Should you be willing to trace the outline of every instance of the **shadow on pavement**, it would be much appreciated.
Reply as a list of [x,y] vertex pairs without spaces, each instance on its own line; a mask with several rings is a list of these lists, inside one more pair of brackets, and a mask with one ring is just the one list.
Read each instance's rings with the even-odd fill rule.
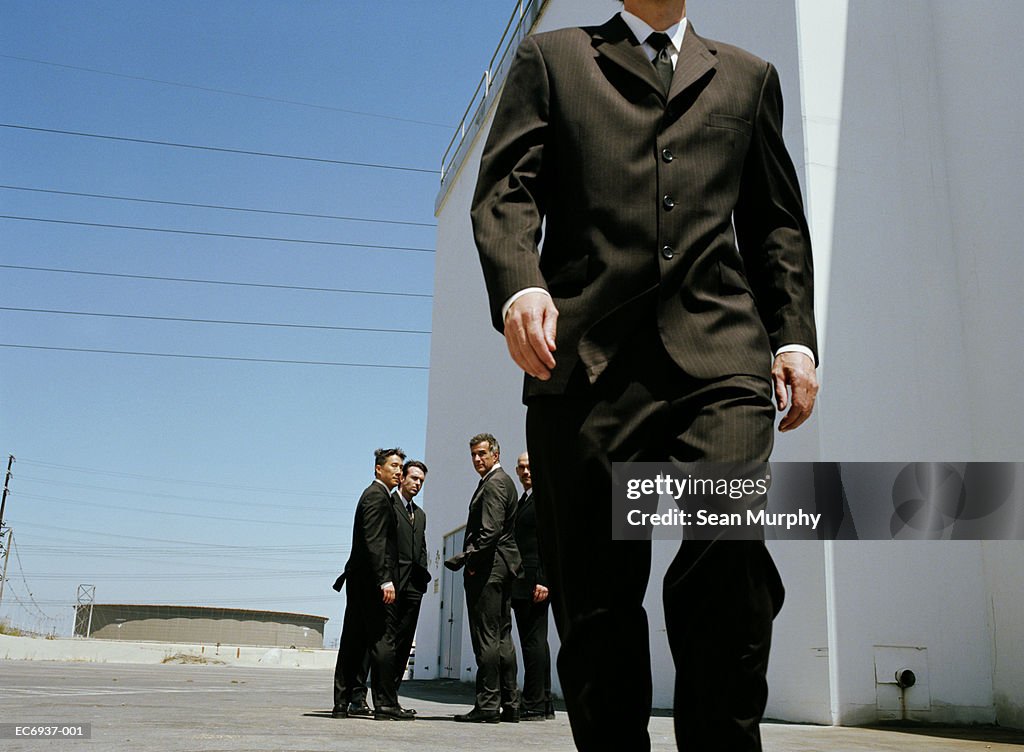
[[869,728],[891,732],[960,740],[1017,745],[1024,746],[1024,730],[1019,730],[991,725],[976,725],[954,726],[935,725],[909,722],[893,722],[874,725]]

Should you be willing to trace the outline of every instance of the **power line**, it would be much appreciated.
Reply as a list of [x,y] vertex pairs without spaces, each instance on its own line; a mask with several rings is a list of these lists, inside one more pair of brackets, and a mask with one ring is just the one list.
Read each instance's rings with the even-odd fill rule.
[[[273,509],[280,512],[320,512],[337,513],[340,507],[330,507],[291,505],[276,502],[234,501],[228,500],[187,496],[129,489],[123,489],[32,477],[19,474],[18,480],[46,484],[103,491],[109,493],[130,494],[136,496],[183,501],[197,502],[205,504],[219,504],[249,508],[261,507]],[[266,488],[260,490],[266,493]]]
[[30,58],[8,55],[0,55],[3,58],[67,69],[75,70],[134,80],[239,97],[338,112],[360,116],[448,129],[453,130],[454,126],[447,124],[343,108],[327,105],[246,93],[159,79],[119,73],[105,70],[65,64]]
[[47,351],[56,351],[171,358],[225,361],[261,363],[274,363],[296,365],[324,366],[393,369],[410,370],[429,370],[429,366],[422,366],[398,364],[375,364],[355,362],[343,362],[279,359],[237,357],[133,351],[124,351],[103,349],[60,347],[5,343],[0,343],[0,347]]
[[0,264],[0,268],[54,273],[134,279],[229,286],[233,286],[318,292],[405,297],[432,299],[432,294],[389,291],[379,291],[343,288],[335,288],[247,282],[228,280],[213,280],[207,279],[101,272],[86,270],[29,266],[5,264]]
[[44,462],[31,459],[20,459],[19,464],[65,470],[75,471],[88,474],[94,474],[170,483],[176,485],[189,485],[200,486],[266,493],[277,495],[284,494],[293,495],[316,496],[331,498],[342,496],[349,496],[354,498],[355,494],[342,492],[314,491],[296,491],[292,489],[269,488],[265,486],[254,486],[236,485],[180,478],[164,477],[97,469],[90,467],[77,466]]
[[33,594],[30,589],[26,579],[20,558],[20,554],[17,544],[12,540],[12,547],[23,582],[30,601],[40,615],[45,619],[51,619],[53,618],[43,612],[35,601]]
[[12,519],[11,526],[16,525],[20,528],[42,528],[46,530],[57,530],[67,533],[73,533],[91,538],[98,536],[104,538],[115,538],[134,541],[144,541],[154,543],[169,543],[173,545],[198,546],[206,556],[207,552],[220,552],[285,549],[291,546],[239,546],[226,543],[204,543],[200,541],[184,541],[179,539],[159,538],[150,538],[134,535],[125,535],[121,533],[106,533],[96,530],[85,530],[81,528],[61,528],[54,525],[44,525],[40,523],[27,523],[23,520],[16,523]]
[[173,511],[145,509],[130,506],[114,505],[33,494],[19,493],[19,498],[31,499],[61,504],[66,504],[148,514],[181,517],[192,519],[205,519],[230,522],[237,524],[260,524],[275,527],[279,526],[347,529],[351,526],[345,524],[315,523],[306,523],[283,520],[252,519],[247,517],[232,517]]
[[93,223],[89,222],[9,215],[0,215],[1,219],[104,228],[202,236],[318,245],[372,249],[434,253],[434,249],[419,247],[396,246],[307,239],[301,239],[266,236],[256,236],[239,234],[184,230],[179,229],[121,225],[104,223]]
[[[211,568],[211,564],[207,562],[192,562],[182,558],[194,556],[189,552],[176,551],[163,553],[151,552],[146,549],[138,551],[138,555],[132,555],[132,551],[115,553],[96,551],[92,546],[81,546],[77,548],[70,548],[63,546],[23,546],[27,552],[54,557],[71,557],[75,559],[92,558],[152,562],[161,558],[173,560],[177,565],[183,566]],[[273,559],[262,553],[254,554],[243,555],[233,554],[228,555],[231,561],[258,561],[264,565]],[[289,564],[303,564],[313,566],[323,566],[326,558],[308,559],[297,558],[290,554],[285,561]],[[252,571],[252,564],[240,564],[233,566],[229,564],[216,563],[217,570],[226,570],[232,569],[244,572]],[[349,551],[334,550],[329,555],[335,560]],[[204,559],[218,558],[207,554]]]
[[279,322],[262,322],[231,320],[201,319],[197,318],[158,316],[149,315],[75,311],[0,306],[0,311],[8,311],[59,315],[97,317],[123,319],[211,324],[320,330],[412,334],[431,334],[430,330],[398,329],[324,325],[295,324]]
[[294,155],[191,144],[90,133],[37,127],[8,123],[0,123],[0,127],[21,130],[125,142],[216,152],[330,164],[410,172],[434,175],[439,175],[439,170],[379,163],[371,163],[306,156]]
[[[156,557],[190,557],[219,558],[286,557],[290,560],[298,560],[295,556],[310,555],[328,556],[351,551],[350,547],[333,544],[318,544],[291,546],[238,546],[238,550],[210,551],[191,544],[161,546],[145,545],[104,544],[68,538],[39,535],[33,535],[29,544],[22,544],[22,549],[33,552],[44,552],[62,555],[76,555],[80,553],[95,553],[104,555],[125,554],[123,555],[144,554]],[[322,563],[322,558],[317,558],[318,562]]]
[[[239,572],[198,572],[182,573],[170,572],[148,573],[127,573],[119,572],[97,573],[83,573],[75,571],[71,572],[34,573],[34,579],[41,581],[82,580],[86,581],[107,578],[119,581],[195,581],[238,580]],[[337,574],[336,570],[251,571],[245,575],[245,580],[264,579],[278,579],[324,577],[332,577]]]
[[[294,603],[318,601],[335,601],[339,597],[334,593],[327,595],[268,597],[264,598],[254,597],[250,598],[228,599],[217,598],[205,599],[207,604],[216,604],[212,605],[200,606],[207,608],[229,607],[229,605],[271,604],[284,603]],[[49,599],[40,601],[45,605],[74,607],[76,605],[74,601],[66,599]],[[164,606],[182,606],[181,600],[171,601],[154,601],[148,599],[143,603],[137,605]]]
[[272,215],[339,220],[372,223],[428,227],[437,227],[435,223],[360,217],[263,209],[199,203],[152,199],[104,194],[89,193],[6,185],[0,185],[0,189],[81,197],[195,208],[201,208]]

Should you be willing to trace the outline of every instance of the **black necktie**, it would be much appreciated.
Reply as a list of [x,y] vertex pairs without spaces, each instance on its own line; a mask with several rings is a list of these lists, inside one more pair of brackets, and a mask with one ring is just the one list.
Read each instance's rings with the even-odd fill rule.
[[646,42],[657,52],[652,62],[662,82],[664,91],[667,95],[670,88],[674,70],[669,49],[670,39],[668,35],[662,32],[654,32],[648,36]]
[[414,521],[414,510],[412,501],[409,501],[407,505],[407,509],[410,521]]
[[529,494],[526,492],[524,492],[520,499],[519,504],[521,508],[525,503],[528,498]]

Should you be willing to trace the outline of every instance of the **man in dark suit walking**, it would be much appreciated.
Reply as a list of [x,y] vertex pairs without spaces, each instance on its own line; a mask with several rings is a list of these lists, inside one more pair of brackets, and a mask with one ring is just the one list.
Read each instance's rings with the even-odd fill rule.
[[399,481],[405,456],[401,449],[376,449],[373,481],[361,495],[356,507],[352,538],[352,551],[343,573],[335,583],[336,590],[345,585],[347,602],[334,678],[334,703],[332,718],[347,718],[353,697],[353,690],[359,683],[358,675],[368,653],[371,670],[371,682],[375,720],[413,720],[414,713],[400,708],[394,680],[396,620],[395,607],[396,590],[397,532],[391,491]]
[[426,464],[417,460],[409,460],[403,467],[401,480],[393,495],[397,534],[397,571],[395,608],[396,612],[396,643],[395,688],[397,694],[404,676],[414,639],[422,598],[431,579],[429,572],[425,539],[426,513],[413,501],[422,489],[427,472]]
[[470,503],[462,553],[445,563],[451,569],[464,568],[465,592],[471,639],[477,664],[475,707],[469,713],[454,716],[456,721],[490,723],[519,721],[516,656],[511,637],[510,584],[521,573],[521,560],[514,536],[517,507],[517,496],[514,483],[501,467],[499,461],[500,446],[492,434],[475,435],[470,441],[472,462],[481,479]]
[[[539,530],[560,636],[559,673],[576,745],[581,749],[649,749],[648,724],[652,693],[647,615],[642,604],[650,569],[650,542],[611,540],[611,473],[613,461],[766,461],[773,445],[774,397],[784,414],[779,430],[793,430],[810,415],[817,390],[810,242],[796,173],[783,142],[781,87],[775,67],[736,47],[700,37],[687,23],[685,0],[625,0],[623,12],[601,26],[537,34],[522,41],[509,72],[482,158],[471,215],[495,327],[504,334],[511,357],[526,373],[524,396]],[[665,578],[663,599],[669,640],[677,670],[674,715],[679,748],[739,752],[761,749],[758,725],[767,699],[766,675],[772,620],[781,605],[784,590],[764,543],[685,541]]]
[[518,457],[515,470],[523,489],[518,505],[515,529],[515,539],[522,561],[523,575],[512,582],[511,602],[524,663],[524,678],[520,704],[520,720],[533,721],[554,718],[554,709],[551,693],[551,673],[550,650],[548,641],[549,593],[541,559],[537,535],[537,518],[532,491],[532,480],[528,453],[524,452]]

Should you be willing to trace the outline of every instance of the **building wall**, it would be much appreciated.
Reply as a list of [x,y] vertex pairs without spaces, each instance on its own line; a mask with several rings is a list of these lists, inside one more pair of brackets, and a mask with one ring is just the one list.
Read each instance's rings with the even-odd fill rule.
[[[1006,0],[961,7],[949,0],[799,2],[809,194],[818,276],[827,293],[818,299],[823,335],[822,397],[818,411],[822,458],[840,460],[1019,460],[1024,439],[1023,407],[1011,384],[1022,367],[1020,347],[1007,347],[1006,332],[1021,330],[1024,314],[1011,289],[1024,281],[1024,262],[1013,248],[1022,228],[1019,149],[1013,150],[1023,113],[1008,73],[1023,55],[1007,30],[1024,21],[1024,5]],[[1023,551],[1020,543],[1001,544],[996,555],[979,542],[941,542],[925,544],[839,543],[826,545],[832,715],[835,723],[860,723],[901,714],[895,688],[876,672],[901,647],[900,660],[922,660],[929,681],[907,692],[908,716],[927,720],[1020,722],[1024,661],[1004,636],[1021,643],[1021,588],[1011,591],[1005,578]]]
[[[777,64],[786,100],[785,136],[803,181],[814,245],[823,388],[815,418],[795,434],[778,437],[775,459],[878,460],[1020,460],[1024,437],[1024,410],[1013,383],[1024,368],[1024,314],[1017,291],[1024,287],[1019,138],[1023,112],[1014,81],[1024,53],[1012,35],[1024,19],[1024,5],[1011,0],[986,0],[968,5],[949,0],[786,0],[782,2],[690,0],[688,14],[700,34],[741,45]],[[966,720],[1024,726],[1024,596],[1020,579],[1024,545],[1012,542],[844,543],[770,543],[787,587],[787,603],[776,622],[770,670],[769,718],[852,725],[900,715],[935,721]],[[524,444],[520,380],[499,336],[491,330],[468,215],[485,125],[438,210],[438,246],[427,443],[432,491],[431,537],[461,525],[477,478],[469,465],[467,438],[488,429],[502,440],[508,465]],[[655,669],[655,705],[671,706],[672,672],[657,586],[648,595]],[[619,4],[584,0],[549,0],[538,29],[603,21]],[[419,629],[420,645],[438,644],[437,603],[426,599]],[[914,667],[920,683],[901,695],[889,676],[894,667]],[[673,554],[671,543],[655,543],[654,583]],[[474,669],[465,628],[464,667]]]
[[[96,604],[92,608],[90,637],[95,639],[163,642],[316,648],[322,648],[325,617],[275,612],[177,606]],[[85,636],[89,606],[77,606],[76,636]]]

